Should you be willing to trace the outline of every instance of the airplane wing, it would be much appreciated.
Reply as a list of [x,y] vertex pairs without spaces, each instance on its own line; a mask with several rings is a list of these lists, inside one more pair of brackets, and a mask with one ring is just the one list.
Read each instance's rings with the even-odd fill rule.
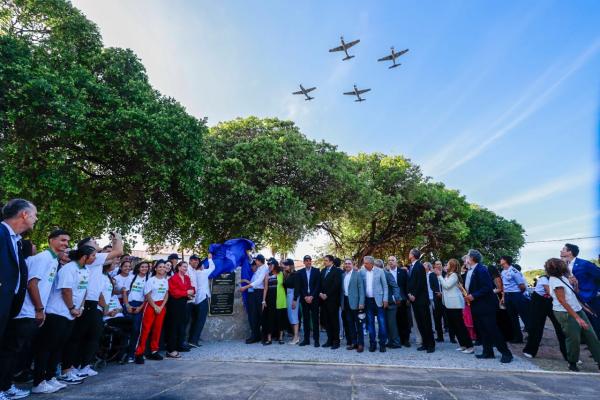
[[392,55],[388,55],[388,56],[378,59],[377,61],[388,61],[392,60],[393,56]]
[[357,40],[347,43],[346,44],[346,49],[347,49],[355,45],[360,42],[360,39],[357,39]]
[[305,89],[306,94],[307,93],[312,91],[316,89],[316,87],[312,87],[312,88]]
[[410,49],[406,49],[401,51],[397,53],[396,52],[396,57],[400,56],[408,52],[409,50]]
[[301,91],[296,91],[298,92],[293,92],[292,94],[294,95],[298,95],[305,94]]
[[344,49],[344,47],[342,46],[338,46],[340,47],[336,47],[328,50],[330,51],[328,52],[332,52],[343,51]]
[[358,90],[357,92],[359,95],[367,92],[371,90],[370,88],[368,89]]
[[353,91],[351,92],[345,92],[342,94],[347,95],[355,95],[355,92]]

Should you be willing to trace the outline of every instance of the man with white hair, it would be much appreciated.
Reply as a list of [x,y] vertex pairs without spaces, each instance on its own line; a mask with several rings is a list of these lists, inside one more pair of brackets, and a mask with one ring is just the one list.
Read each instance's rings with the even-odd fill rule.
[[[365,288],[365,306],[367,317],[367,324],[370,342],[369,351],[373,353],[376,349],[377,338],[379,340],[380,352],[386,352],[386,347],[387,335],[385,317],[385,310],[388,306],[388,285],[382,268],[374,268],[375,259],[371,256],[365,256],[363,261],[364,265],[360,272]],[[375,329],[375,316],[376,316],[379,329],[379,337],[377,337]]]

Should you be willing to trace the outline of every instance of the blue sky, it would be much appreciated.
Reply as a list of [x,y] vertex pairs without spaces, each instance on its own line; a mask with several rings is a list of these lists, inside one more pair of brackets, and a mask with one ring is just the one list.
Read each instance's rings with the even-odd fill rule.
[[[426,174],[462,192],[468,200],[520,221],[527,230],[527,241],[598,235],[600,218],[598,174],[600,123],[600,3],[596,1],[429,1],[411,2],[389,1],[156,1],[78,0],[72,2],[99,26],[106,46],[131,47],[143,61],[153,85],[163,93],[179,100],[193,116],[208,117],[209,125],[241,116],[277,117],[294,120],[308,137],[333,143],[347,153],[376,152],[405,155],[421,166]],[[545,259],[558,255],[562,242],[530,243],[522,250],[521,264],[528,268],[540,267]],[[338,45],[340,34],[349,40],[360,38],[361,42],[350,51],[357,56],[349,61],[341,61],[342,55],[327,53],[327,49]],[[401,58],[402,66],[391,70],[375,60],[389,52],[390,46],[411,51]],[[600,239],[575,240],[584,258],[595,258],[600,252]],[[353,84],[372,88],[365,103],[356,103],[340,93],[351,90]],[[312,103],[290,94],[300,83],[319,86]],[[320,239],[304,241],[297,253],[310,252]]]

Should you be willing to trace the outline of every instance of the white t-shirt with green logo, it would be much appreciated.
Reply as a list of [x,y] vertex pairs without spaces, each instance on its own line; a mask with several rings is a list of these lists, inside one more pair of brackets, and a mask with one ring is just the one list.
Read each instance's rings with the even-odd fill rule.
[[[53,287],[57,272],[58,266],[58,260],[53,252],[47,250],[28,258],[26,262],[28,269],[28,281],[34,279],[38,279],[38,288],[41,302],[43,307],[46,307],[50,295]],[[35,318],[35,308],[28,292],[27,293],[21,310],[16,318]]]
[[56,284],[50,295],[46,312],[49,314],[54,314],[62,316],[72,320],[74,319],[63,299],[61,289],[67,288],[72,290],[73,305],[78,309],[82,308],[89,281],[89,271],[85,266],[80,268],[76,261],[71,261],[60,269],[57,275]]
[[152,276],[154,277],[149,278],[145,286],[144,291],[144,295],[151,293],[151,297],[153,301],[162,301],[164,298],[168,290],[168,281],[166,277],[162,278],[158,278],[157,276]]

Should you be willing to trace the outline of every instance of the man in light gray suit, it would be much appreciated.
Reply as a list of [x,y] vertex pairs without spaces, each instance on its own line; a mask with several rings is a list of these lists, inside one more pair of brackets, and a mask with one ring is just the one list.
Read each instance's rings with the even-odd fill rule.
[[341,303],[342,307],[342,313],[347,342],[347,350],[351,350],[356,349],[360,354],[364,349],[364,338],[362,322],[358,319],[358,314],[364,310],[365,297],[364,284],[359,272],[355,271],[352,259],[347,258],[344,262],[344,273],[342,279],[342,299]]
[[397,310],[397,306],[400,302],[401,298],[400,289],[392,273],[384,268],[384,261],[378,258],[375,262],[375,267],[380,268],[384,271],[388,287],[388,307],[385,312],[387,332],[388,336],[387,347],[394,349],[402,347],[397,324],[396,316]]
[[365,306],[367,317],[367,324],[370,342],[369,351],[372,352],[376,351],[377,336],[375,330],[375,317],[376,315],[379,331],[379,342],[380,352],[385,352],[387,339],[385,316],[385,310],[388,306],[388,287],[386,278],[383,270],[379,268],[374,268],[374,258],[371,256],[365,256],[363,262],[363,266],[360,271],[365,289]]

